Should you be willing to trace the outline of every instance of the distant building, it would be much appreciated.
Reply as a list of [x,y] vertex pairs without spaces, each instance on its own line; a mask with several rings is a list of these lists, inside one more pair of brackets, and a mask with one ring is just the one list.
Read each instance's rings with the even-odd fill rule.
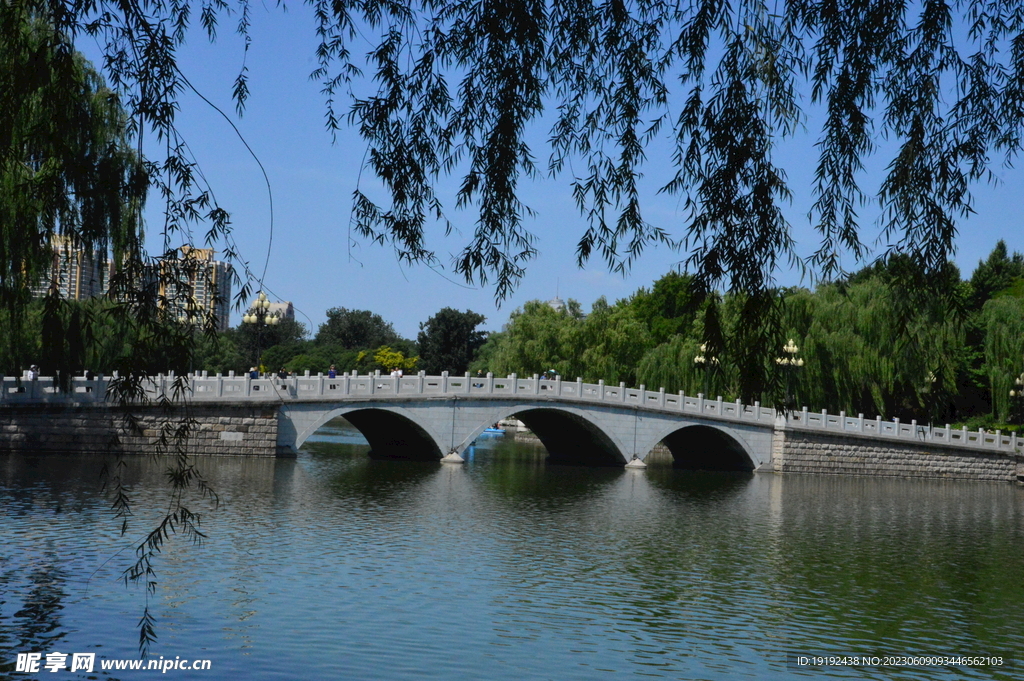
[[271,303],[267,313],[273,315],[275,314],[280,316],[281,318],[294,321],[295,317],[295,313],[293,303],[289,301],[283,301],[281,302]]
[[[178,249],[181,257],[161,260],[147,268],[146,284],[154,286],[159,297],[177,310],[181,319],[189,318],[189,309],[200,315],[212,310],[219,331],[227,330],[229,322],[232,268],[230,264],[214,260],[214,249],[201,249],[184,246]],[[103,296],[108,293],[111,276],[114,272],[114,263],[99,249],[86,250],[80,246],[75,246],[65,237],[55,237],[52,242],[53,256],[51,265],[32,289],[32,296],[43,297],[55,285],[63,299],[82,300]],[[277,303],[286,318],[294,319],[292,303]]]
[[51,287],[56,287],[63,298],[70,300],[83,300],[100,296],[105,294],[109,283],[111,263],[99,249],[86,250],[80,246],[75,246],[67,237],[59,236],[52,240],[52,261],[47,271],[32,289],[32,295],[36,297],[44,297]]
[[561,298],[557,296],[546,303],[553,309],[559,312],[566,312],[567,308],[566,304]]
[[214,260],[214,249],[201,249],[184,246],[179,249],[180,257],[174,259],[166,258],[161,260],[151,269],[150,280],[156,286],[159,299],[177,311],[179,319],[194,319],[211,311],[216,319],[216,329],[223,332],[229,328],[232,268],[230,264]]

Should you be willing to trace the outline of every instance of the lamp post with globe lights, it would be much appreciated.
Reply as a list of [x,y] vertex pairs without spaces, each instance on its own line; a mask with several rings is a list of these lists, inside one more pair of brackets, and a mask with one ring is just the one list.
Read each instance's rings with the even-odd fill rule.
[[938,379],[937,375],[932,371],[928,371],[925,377],[923,388],[921,390],[922,398],[930,423],[935,423],[938,419],[938,397],[935,390],[935,386]]
[[707,345],[702,343],[700,347],[700,354],[694,357],[693,361],[696,367],[704,370],[704,390],[703,394],[705,398],[709,398],[710,384],[710,375],[713,369],[717,367],[719,363],[718,358],[708,353],[707,349]]
[[275,326],[281,322],[281,315],[276,313],[272,314],[268,312],[271,304],[264,292],[260,291],[256,299],[248,310],[243,316],[242,321],[247,324],[255,325],[257,334],[255,365],[258,369],[261,369],[260,359],[261,355],[262,333],[264,326]]
[[1011,399],[1010,418],[1011,423],[1019,424],[1024,423],[1024,371],[1014,381],[1015,387],[1009,391],[1009,395]]
[[792,339],[789,339],[786,345],[783,346],[783,356],[775,358],[776,363],[784,373],[785,377],[786,385],[785,406],[787,410],[792,409],[792,387],[796,374],[804,365],[804,359],[797,356],[799,349]]

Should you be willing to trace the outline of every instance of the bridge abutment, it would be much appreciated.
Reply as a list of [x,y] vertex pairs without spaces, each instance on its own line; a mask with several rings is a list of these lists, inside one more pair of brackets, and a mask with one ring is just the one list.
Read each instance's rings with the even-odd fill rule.
[[138,428],[129,428],[124,420],[125,412],[117,408],[96,404],[74,405],[49,404],[45,405],[19,405],[2,408],[0,414],[0,452],[105,454],[109,453],[150,454],[157,450],[162,435],[174,446],[173,431],[187,419],[194,420],[194,428],[186,444],[189,454],[268,457],[277,457],[277,412],[273,407],[205,404],[188,409],[175,408],[168,411],[155,406],[133,407],[131,412]]
[[826,475],[860,475],[909,478],[938,478],[1009,482],[1024,481],[1024,457],[1008,452],[969,450],[917,441],[906,442],[902,441],[889,442],[853,435],[837,435],[806,430],[788,428],[777,430],[773,442],[774,460],[771,469],[775,472]]

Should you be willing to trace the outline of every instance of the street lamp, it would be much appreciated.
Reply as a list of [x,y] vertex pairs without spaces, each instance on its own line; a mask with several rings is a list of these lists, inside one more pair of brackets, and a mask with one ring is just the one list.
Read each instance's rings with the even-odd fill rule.
[[1014,381],[1016,388],[1010,390],[1009,395],[1011,398],[1011,411],[1010,418],[1011,422],[1024,422],[1024,371]]
[[264,292],[260,291],[256,299],[248,310],[243,316],[242,321],[247,324],[256,325],[257,333],[257,339],[255,365],[258,369],[260,366],[260,360],[263,328],[267,325],[274,326],[280,323],[282,316],[278,313],[271,314],[269,311],[271,304]]
[[799,349],[792,339],[789,339],[786,345],[782,346],[784,355],[775,359],[776,363],[781,368],[785,375],[786,385],[786,390],[785,405],[787,409],[791,407],[792,395],[792,383],[795,377],[795,373],[804,366],[804,359],[797,356]]
[[703,394],[705,398],[709,397],[710,385],[710,373],[719,363],[718,358],[714,356],[707,356],[707,345],[702,343],[700,347],[700,355],[695,356],[693,360],[695,365],[699,368],[703,368],[704,372],[704,390]]
[[929,370],[925,377],[925,381],[924,386],[921,391],[923,395],[928,396],[923,399],[928,403],[925,406],[928,414],[929,422],[933,423],[938,420],[938,403],[933,389],[937,379],[936,373]]

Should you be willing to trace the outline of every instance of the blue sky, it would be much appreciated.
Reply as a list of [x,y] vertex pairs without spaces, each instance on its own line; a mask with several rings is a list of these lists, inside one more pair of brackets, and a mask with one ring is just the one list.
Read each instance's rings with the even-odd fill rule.
[[[238,118],[229,95],[244,52],[230,22],[224,23],[213,46],[197,31],[179,54],[179,66],[198,89],[232,118],[268,172],[273,192],[274,233],[266,284],[274,299],[291,300],[299,312],[298,319],[316,329],[331,306],[373,310],[391,322],[402,335],[415,338],[420,323],[444,306],[484,313],[487,329],[499,329],[513,309],[532,299],[575,298],[587,306],[601,295],[617,300],[650,283],[686,256],[662,246],[646,251],[626,278],[608,272],[598,258],[581,271],[575,264],[575,243],[587,227],[572,199],[568,172],[559,178],[522,182],[524,201],[538,212],[526,224],[537,236],[538,257],[530,263],[519,289],[497,309],[491,287],[470,287],[450,270],[450,257],[473,232],[473,213],[451,211],[465,235],[445,239],[439,227],[430,234],[427,244],[435,249],[446,270],[400,264],[392,250],[359,240],[349,230],[352,193],[358,182],[372,191],[374,178],[360,171],[366,146],[352,130],[344,130],[334,143],[324,127],[325,108],[318,83],[307,78],[316,65],[314,24],[308,6],[291,4],[286,11],[253,5],[252,46],[248,55],[250,98],[243,116]],[[178,124],[221,205],[232,214],[234,239],[254,272],[261,273],[270,237],[270,209],[261,170],[223,117],[188,91],[182,97]],[[977,214],[961,223],[956,261],[966,277],[1001,237],[1012,250],[1022,250],[1019,199],[1024,193],[1020,171],[996,167],[1001,187],[978,186],[974,189]],[[818,241],[806,215],[812,200],[809,187],[815,159],[813,119],[808,133],[787,144],[778,157],[796,197],[787,212],[800,255],[812,254]],[[648,220],[680,237],[684,216],[678,197],[655,194],[654,190],[671,176],[665,145],[653,145],[644,171],[649,185],[643,208]],[[159,206],[153,201],[147,213],[151,249],[158,249]],[[865,172],[862,186],[869,191],[877,187],[885,167],[879,158]],[[809,284],[797,271],[780,270],[777,281],[784,285]],[[864,241],[871,244],[876,231],[869,216],[865,221]],[[533,148],[540,165],[546,165],[547,151],[540,143]],[[355,54],[369,49],[369,43],[352,46]],[[95,46],[85,45],[86,55],[96,58]],[[544,140],[547,130],[538,125],[538,140]]]

